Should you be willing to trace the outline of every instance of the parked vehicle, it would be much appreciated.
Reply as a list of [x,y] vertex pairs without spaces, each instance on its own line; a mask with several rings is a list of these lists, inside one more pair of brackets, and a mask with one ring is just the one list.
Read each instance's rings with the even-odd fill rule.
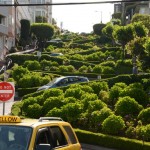
[[50,56],[63,56],[63,54],[61,53],[51,53]]
[[74,131],[72,127],[69,123],[64,121],[60,118],[56,117],[42,117],[38,119],[25,119],[21,120],[18,116],[0,116],[0,150],[50,150],[54,149],[61,150],[81,150],[81,146]]
[[52,88],[60,87],[65,86],[69,86],[67,85],[83,82],[89,82],[88,78],[87,77],[79,76],[61,76],[63,77],[54,78],[52,81],[45,85],[39,88],[38,87],[38,91],[47,89]]

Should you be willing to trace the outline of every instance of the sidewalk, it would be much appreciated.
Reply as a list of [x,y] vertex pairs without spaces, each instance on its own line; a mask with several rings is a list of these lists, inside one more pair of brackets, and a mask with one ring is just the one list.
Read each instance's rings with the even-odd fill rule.
[[15,102],[5,102],[5,107],[3,108],[3,102],[0,101],[0,115],[3,115],[3,110],[4,108],[5,114],[6,115],[7,115],[11,113],[11,108],[14,103]]

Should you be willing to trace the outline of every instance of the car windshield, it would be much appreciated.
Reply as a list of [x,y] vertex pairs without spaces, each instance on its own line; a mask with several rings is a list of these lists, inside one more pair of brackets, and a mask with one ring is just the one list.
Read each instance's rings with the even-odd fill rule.
[[47,86],[51,86],[58,82],[60,79],[61,78],[55,78],[47,84]]
[[31,139],[32,129],[31,127],[17,126],[4,125],[0,125],[0,150],[28,150],[30,139]]

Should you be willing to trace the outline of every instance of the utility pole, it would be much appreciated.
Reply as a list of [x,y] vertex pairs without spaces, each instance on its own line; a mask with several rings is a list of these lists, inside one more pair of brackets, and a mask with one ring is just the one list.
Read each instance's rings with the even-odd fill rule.
[[16,28],[17,24],[16,22],[17,18],[17,7],[18,1],[16,0],[14,2],[14,24],[15,28],[14,26],[14,30],[15,44],[16,47],[16,40],[17,36],[16,38],[17,34],[17,26]]

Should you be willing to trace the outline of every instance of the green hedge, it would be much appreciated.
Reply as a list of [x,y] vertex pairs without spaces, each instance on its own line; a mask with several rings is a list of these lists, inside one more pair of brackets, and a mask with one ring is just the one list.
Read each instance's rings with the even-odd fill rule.
[[105,147],[118,149],[123,150],[149,150],[150,148],[150,144],[149,142],[145,142],[137,140],[131,139],[120,137],[107,135],[99,133],[95,133],[88,131],[77,129],[75,129],[75,131],[79,140],[80,143],[84,143],[89,144],[101,146]]

